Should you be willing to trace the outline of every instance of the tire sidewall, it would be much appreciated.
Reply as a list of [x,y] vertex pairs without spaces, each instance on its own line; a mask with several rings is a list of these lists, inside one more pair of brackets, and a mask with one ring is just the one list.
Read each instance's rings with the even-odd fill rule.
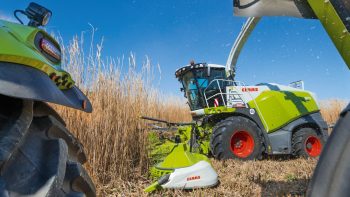
[[[223,132],[222,142],[223,154],[223,159],[232,159],[249,160],[258,159],[261,155],[262,150],[262,146],[259,134],[261,132],[260,130],[255,123],[248,119],[241,117],[231,117],[233,118],[229,118],[229,123],[224,127],[220,129],[224,129],[227,130]],[[249,156],[244,158],[236,156],[233,152],[231,148],[231,140],[233,136],[234,135],[240,131],[244,131],[249,134],[252,138],[254,142],[254,147],[253,151]]]
[[349,168],[350,158],[348,157],[350,150],[349,146],[350,138],[350,112],[349,112],[343,114],[338,121],[325,145],[322,153],[320,157],[315,170],[310,184],[309,185],[308,190],[306,196],[313,197],[343,196],[349,196],[350,191],[348,181],[350,178]]
[[[298,155],[295,156],[300,156],[308,158],[318,158],[320,155],[314,157],[309,155],[308,151],[307,153],[306,141],[309,137],[313,137],[312,136],[317,138],[321,144],[321,152],[325,144],[324,140],[317,133],[314,129],[310,128],[303,128],[299,130],[298,133],[304,133],[302,137],[301,138],[301,148]],[[292,147],[295,149],[296,149],[296,147]]]

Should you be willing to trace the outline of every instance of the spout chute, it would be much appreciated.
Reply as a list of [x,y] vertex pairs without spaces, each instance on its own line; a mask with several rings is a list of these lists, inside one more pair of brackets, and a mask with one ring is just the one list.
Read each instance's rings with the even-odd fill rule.
[[302,18],[316,18],[316,17],[306,0],[234,0],[234,11],[235,15],[240,16],[256,17],[271,16],[292,16]]

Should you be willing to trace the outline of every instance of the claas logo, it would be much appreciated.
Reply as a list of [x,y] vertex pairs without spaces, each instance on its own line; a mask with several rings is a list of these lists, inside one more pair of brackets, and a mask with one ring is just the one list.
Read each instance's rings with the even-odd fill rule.
[[192,177],[187,177],[187,181],[191,181],[200,179],[200,176],[190,176]]
[[242,92],[250,92],[259,91],[259,89],[257,88],[242,88]]

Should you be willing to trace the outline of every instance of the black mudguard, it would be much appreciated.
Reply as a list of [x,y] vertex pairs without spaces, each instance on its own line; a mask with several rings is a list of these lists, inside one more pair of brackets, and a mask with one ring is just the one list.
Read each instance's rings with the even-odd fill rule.
[[60,90],[52,80],[43,72],[37,69],[23,65],[16,64],[4,62],[0,62],[0,94],[12,97],[31,100],[49,102],[81,110],[87,112],[92,112],[92,106],[90,102],[86,96],[82,93],[80,89],[75,86],[69,89],[65,90]]
[[322,117],[322,116],[319,111],[299,118],[288,124],[282,128],[278,130],[268,134],[272,147],[273,154],[288,154],[292,153],[292,143],[291,139],[292,139],[293,132],[302,127],[308,125],[313,125],[313,127],[317,128],[317,130],[322,137],[324,141],[327,141],[328,137],[328,126],[327,124]]
[[299,118],[296,120],[290,123],[281,129],[284,130],[293,132],[294,130],[302,125],[312,124],[317,126],[319,134],[323,137],[324,141],[327,141],[328,137],[328,126],[326,122],[324,120],[320,112],[314,112],[316,113],[309,114]]

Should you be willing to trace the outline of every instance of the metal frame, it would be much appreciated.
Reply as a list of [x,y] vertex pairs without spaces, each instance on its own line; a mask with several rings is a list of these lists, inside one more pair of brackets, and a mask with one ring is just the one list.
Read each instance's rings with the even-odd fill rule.
[[[204,89],[204,94],[205,100],[207,107],[209,107],[208,100],[213,98],[219,95],[220,95],[222,100],[224,104],[224,106],[227,106],[224,95],[233,95],[233,96],[237,95],[242,101],[245,105],[247,107],[248,107],[246,101],[243,99],[242,99],[241,95],[244,95],[240,93],[226,93],[222,92],[221,87],[219,81],[225,82],[229,82],[233,84],[232,86],[241,86],[245,87],[246,86],[243,82],[230,80],[222,79],[214,79],[208,84],[207,88]],[[207,97],[206,93],[207,89],[211,86],[211,84],[215,83],[215,81],[219,89],[219,93],[217,93],[209,97]]]

